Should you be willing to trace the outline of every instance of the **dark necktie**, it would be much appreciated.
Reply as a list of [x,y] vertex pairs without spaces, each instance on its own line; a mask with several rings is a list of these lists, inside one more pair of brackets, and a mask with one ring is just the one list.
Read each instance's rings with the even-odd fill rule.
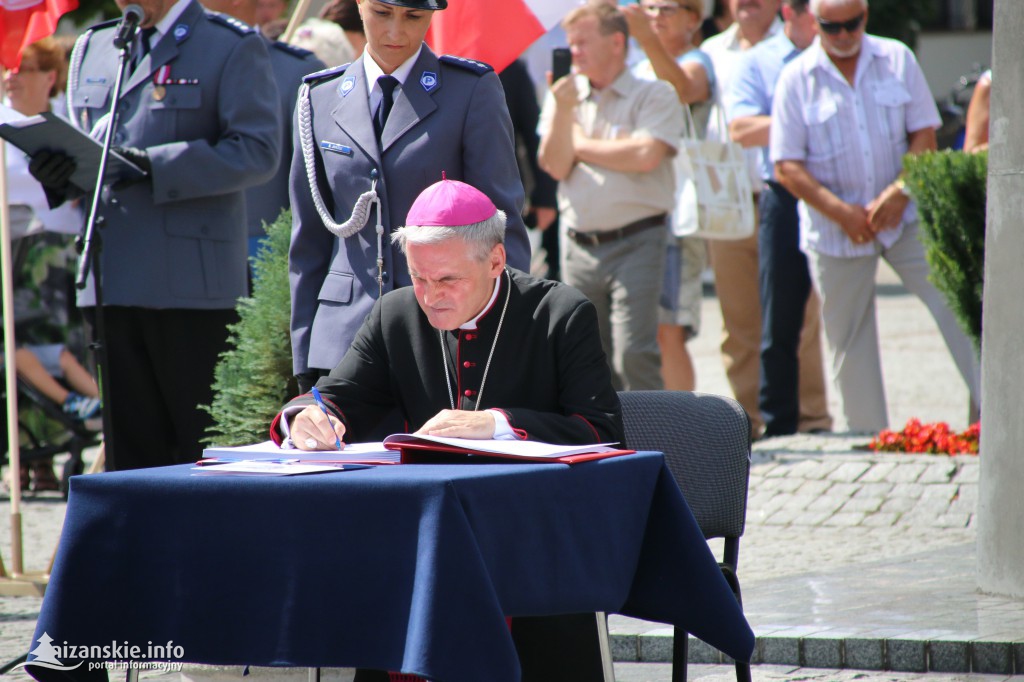
[[377,82],[381,89],[382,97],[374,117],[374,126],[378,141],[381,139],[382,133],[393,105],[394,93],[395,88],[398,84],[398,80],[392,76],[385,75],[378,78]]
[[151,50],[151,40],[156,31],[156,27],[150,27],[141,30],[140,36],[139,47],[132,61],[132,71],[134,71],[145,57]]

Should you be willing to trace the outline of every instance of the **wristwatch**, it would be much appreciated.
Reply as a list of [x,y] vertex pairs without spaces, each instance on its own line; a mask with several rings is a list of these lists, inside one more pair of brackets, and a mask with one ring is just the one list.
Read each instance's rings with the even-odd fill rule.
[[911,196],[910,191],[907,189],[905,181],[903,177],[899,176],[893,184],[901,194],[908,198],[912,197]]

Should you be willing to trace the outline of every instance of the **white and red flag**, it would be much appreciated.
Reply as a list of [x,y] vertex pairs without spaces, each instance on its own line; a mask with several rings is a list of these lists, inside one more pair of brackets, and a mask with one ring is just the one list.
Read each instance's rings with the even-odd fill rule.
[[522,54],[525,49],[559,22],[574,7],[581,3],[576,0],[458,0],[449,3],[447,9],[435,13],[427,38],[428,43],[437,54],[450,54],[485,62],[500,72]]
[[78,7],[78,0],[0,0],[0,63],[7,69],[15,69],[20,65],[22,52],[26,46],[54,33],[59,19],[62,15]]

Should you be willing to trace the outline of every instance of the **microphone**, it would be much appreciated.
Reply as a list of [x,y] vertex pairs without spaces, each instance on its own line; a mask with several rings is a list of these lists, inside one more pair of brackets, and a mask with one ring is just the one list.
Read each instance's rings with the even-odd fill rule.
[[118,49],[124,50],[131,42],[134,37],[137,28],[144,17],[144,11],[142,7],[137,4],[129,4],[123,10],[123,16],[120,22],[117,26],[113,44]]

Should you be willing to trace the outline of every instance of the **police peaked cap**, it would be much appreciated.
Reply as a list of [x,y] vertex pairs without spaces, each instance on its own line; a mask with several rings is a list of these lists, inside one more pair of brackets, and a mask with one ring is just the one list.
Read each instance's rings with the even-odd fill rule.
[[377,0],[380,2],[391,5],[422,10],[445,10],[448,4],[447,0]]

